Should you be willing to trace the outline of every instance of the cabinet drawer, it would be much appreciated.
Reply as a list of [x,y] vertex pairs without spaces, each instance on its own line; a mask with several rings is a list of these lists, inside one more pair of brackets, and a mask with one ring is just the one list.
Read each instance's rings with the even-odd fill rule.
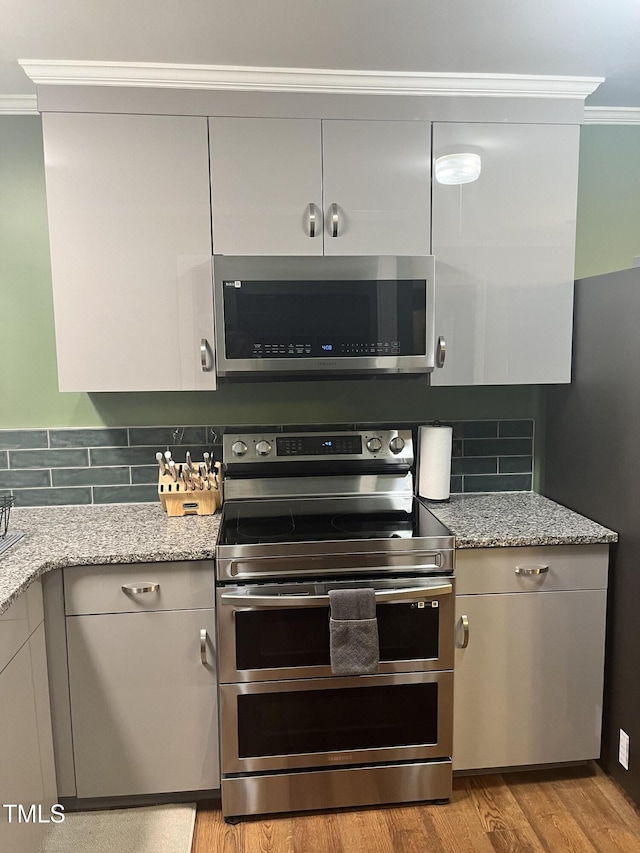
[[42,621],[43,617],[42,589],[40,579],[29,586],[25,592],[13,603],[5,613],[0,616],[0,672],[6,666],[16,653]]
[[[146,563],[72,567],[64,570],[65,611],[67,615],[210,608],[214,607],[214,574],[212,561],[186,561],[166,563]],[[151,587],[149,591],[134,591]]]
[[[456,590],[458,595],[465,594],[528,592],[581,589],[606,589],[607,585],[609,545],[605,544],[583,545],[524,547],[511,547],[488,549],[462,549],[456,553]],[[515,572],[518,567],[525,571],[536,567],[549,568],[539,574],[524,574]]]

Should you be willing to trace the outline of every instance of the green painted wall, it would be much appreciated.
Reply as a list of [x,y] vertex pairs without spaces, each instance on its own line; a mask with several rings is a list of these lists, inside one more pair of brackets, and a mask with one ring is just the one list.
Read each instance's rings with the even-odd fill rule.
[[[21,427],[173,424],[296,423],[448,419],[542,417],[544,390],[529,386],[445,389],[429,388],[424,380],[342,381],[227,386],[214,393],[80,394],[57,391],[53,313],[48,248],[41,126],[39,117],[0,117],[0,428]],[[640,128],[583,127],[581,150],[577,268],[580,277],[630,265],[632,256],[640,254],[640,163],[637,157],[640,141]]]
[[632,267],[633,257],[640,256],[640,126],[606,126],[589,125],[581,127],[576,257],[576,279]]

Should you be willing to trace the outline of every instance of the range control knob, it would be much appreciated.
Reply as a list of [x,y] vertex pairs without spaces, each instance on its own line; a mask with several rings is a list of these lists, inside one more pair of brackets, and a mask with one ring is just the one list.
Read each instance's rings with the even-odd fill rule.
[[382,447],[382,443],[380,439],[376,437],[372,437],[367,441],[366,445],[368,450],[373,453],[377,453]]
[[242,441],[237,441],[232,444],[232,452],[235,457],[241,457],[245,455],[248,449],[246,444]]
[[392,453],[396,454],[402,451],[405,445],[404,439],[398,436],[391,439],[389,443],[389,448]]
[[269,442],[265,440],[260,440],[256,445],[256,451],[259,456],[268,456],[272,449],[272,445]]

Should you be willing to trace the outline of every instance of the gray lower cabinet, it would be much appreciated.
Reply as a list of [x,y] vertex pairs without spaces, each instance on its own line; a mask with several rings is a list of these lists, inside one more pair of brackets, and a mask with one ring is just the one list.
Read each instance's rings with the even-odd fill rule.
[[[49,825],[50,809],[57,799],[50,716],[46,658],[40,584],[35,582],[0,619],[0,850],[15,853],[32,853],[37,850]],[[22,807],[29,820],[19,820],[18,806]]]
[[[213,609],[87,615],[67,617],[67,634],[71,711],[77,794],[79,798],[102,797],[211,789],[219,788],[219,773]],[[206,631],[206,639],[201,649],[201,631]]]
[[[580,761],[599,757],[602,710],[608,545],[468,550],[458,552],[457,585],[454,746],[453,770],[470,770]],[[516,574],[516,570],[535,571],[549,567],[540,574]]]
[[58,786],[61,796],[81,799],[218,790],[219,780],[213,562],[207,560],[72,567],[50,575],[45,590],[48,651],[51,663],[51,685]]

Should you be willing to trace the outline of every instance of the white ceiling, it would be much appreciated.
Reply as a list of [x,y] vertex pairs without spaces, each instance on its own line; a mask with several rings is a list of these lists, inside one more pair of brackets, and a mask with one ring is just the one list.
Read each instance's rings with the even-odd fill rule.
[[589,106],[640,107],[640,0],[2,0],[0,7],[0,94],[32,94],[36,89],[17,63],[17,59],[90,60],[404,71],[603,76],[607,79],[586,101]]

